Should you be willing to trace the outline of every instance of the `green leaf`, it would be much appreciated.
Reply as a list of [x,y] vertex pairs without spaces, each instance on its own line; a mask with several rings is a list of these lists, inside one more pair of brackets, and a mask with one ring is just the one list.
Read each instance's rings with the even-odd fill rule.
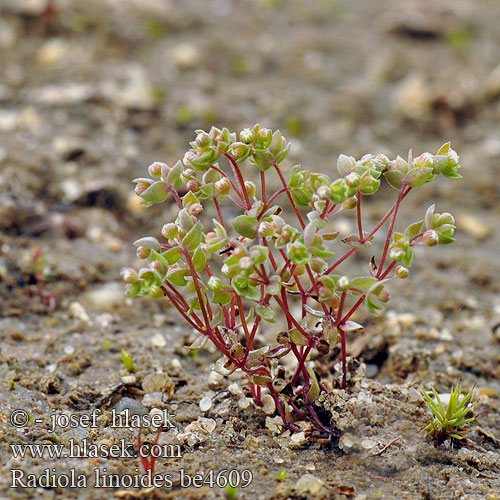
[[257,314],[263,319],[268,322],[273,323],[276,321],[275,314],[275,312],[271,306],[257,306],[256,311]]
[[183,239],[181,244],[190,251],[190,252],[199,247],[202,239],[202,227],[201,222],[198,221],[189,231]]
[[405,177],[403,173],[399,171],[394,169],[395,170],[389,170],[387,171],[383,174],[386,180],[390,185],[392,187],[399,190],[403,184],[404,178]]
[[440,148],[437,153],[437,155],[446,155],[450,150],[451,142],[446,142],[448,143],[444,143]]
[[320,389],[315,372],[309,367],[306,367],[308,373],[310,378],[311,385],[307,393],[306,398],[306,402],[310,404],[314,402],[318,397],[320,393]]
[[257,237],[257,230],[259,222],[256,218],[246,215],[240,215],[233,220],[232,224],[236,232],[242,236],[248,238],[253,239]]
[[313,198],[313,192],[309,191],[304,188],[292,188],[291,191],[292,197],[295,203],[299,206],[308,206]]
[[408,226],[405,230],[405,235],[410,239],[411,239],[420,233],[422,229],[424,222],[425,221],[419,221]]
[[308,345],[309,341],[308,337],[301,332],[296,328],[295,328],[289,331],[289,337],[292,342],[296,345],[298,345],[303,346]]
[[[378,279],[373,277],[367,276],[363,276],[365,277],[358,277],[351,280],[351,282],[350,286],[353,288],[361,289],[366,291],[376,283],[378,283]],[[360,293],[353,290],[352,293],[358,295],[360,295]]]
[[195,251],[192,258],[192,261],[196,271],[200,272],[205,268],[206,262],[207,260],[204,252],[201,247],[198,247]]
[[409,268],[410,267],[411,267],[413,260],[413,255],[414,257],[413,250],[410,248],[409,247],[406,251],[404,256],[402,260],[401,261],[404,266]]
[[147,188],[140,196],[142,199],[144,205],[151,205],[156,203],[160,203],[166,200],[168,193],[168,187],[166,183],[162,181],[157,181]]
[[234,289],[240,296],[244,296],[250,300],[256,301],[260,300],[260,292],[256,288],[256,287],[252,285],[247,277],[239,275],[233,278],[231,283]]
[[170,265],[174,264],[180,260],[183,254],[182,253],[182,249],[178,247],[173,247],[167,251],[162,254],[166,259],[167,260],[169,265]]
[[170,171],[167,177],[167,182],[171,184],[176,190],[180,188],[182,186],[182,182],[181,175],[184,169],[183,165],[179,160]]
[[222,291],[217,291],[219,292],[214,292],[213,296],[212,301],[213,302],[217,304],[224,305],[228,304],[231,301],[232,295],[231,293]]
[[260,170],[265,171],[270,168],[274,164],[275,160],[273,154],[268,151],[255,151],[252,156],[252,161]]
[[409,170],[405,177],[405,182],[413,188],[418,187],[422,185],[431,180],[433,176],[432,172],[432,168],[425,167],[421,168],[413,168]]
[[312,246],[309,250],[314,256],[325,259],[332,257],[335,253],[327,249],[325,245],[314,245],[316,246]]
[[168,272],[166,276],[167,280],[172,284],[176,286],[180,286],[182,287],[187,285],[187,280],[186,282],[185,276],[189,275],[189,271],[186,269],[176,269]]

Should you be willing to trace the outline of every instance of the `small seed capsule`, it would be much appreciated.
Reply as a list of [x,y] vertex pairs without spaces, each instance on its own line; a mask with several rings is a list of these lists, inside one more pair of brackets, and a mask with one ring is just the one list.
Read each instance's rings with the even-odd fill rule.
[[189,207],[189,211],[191,215],[198,217],[202,215],[204,210],[202,205],[199,203],[194,203]]
[[400,279],[406,279],[409,275],[409,269],[403,266],[399,265],[400,266],[397,266],[395,271],[396,277],[398,277]]
[[426,246],[431,247],[437,245],[439,241],[439,237],[438,233],[434,230],[431,229],[424,232],[422,239],[423,242]]
[[174,239],[177,237],[178,233],[178,229],[175,223],[168,223],[162,226],[161,235],[168,239]]
[[231,189],[231,184],[230,180],[224,177],[215,183],[215,188],[218,193],[223,195],[227,195],[230,193]]

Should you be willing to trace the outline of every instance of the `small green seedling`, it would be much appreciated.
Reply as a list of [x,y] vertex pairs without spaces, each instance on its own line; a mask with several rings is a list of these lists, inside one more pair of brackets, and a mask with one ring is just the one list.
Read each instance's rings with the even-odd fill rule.
[[131,373],[135,371],[135,368],[133,360],[131,356],[126,350],[122,350],[121,353],[123,362],[125,367],[127,371]]
[[467,416],[472,410],[472,405],[469,404],[474,388],[471,389],[467,395],[460,400],[461,387],[459,382],[451,392],[448,405],[446,410],[438,394],[434,388],[432,389],[435,400],[427,393],[423,389],[422,391],[428,406],[432,411],[435,417],[433,421],[423,428],[437,443],[441,443],[448,438],[462,440],[466,431],[462,428],[476,419],[475,417],[467,418]]

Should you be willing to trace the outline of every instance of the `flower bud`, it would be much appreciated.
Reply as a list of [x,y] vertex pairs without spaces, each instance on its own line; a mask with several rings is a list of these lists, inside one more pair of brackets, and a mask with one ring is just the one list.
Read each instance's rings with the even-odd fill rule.
[[144,247],[140,246],[139,246],[136,251],[136,253],[137,257],[141,259],[145,259],[149,256],[150,252],[150,250]]
[[197,135],[197,136],[195,140],[197,146],[201,148],[204,148],[210,146],[211,140],[210,141],[210,137],[206,132],[202,132]]
[[329,341],[328,341],[324,339],[320,339],[316,345],[316,349],[320,355],[327,355],[330,351],[330,346]]
[[337,284],[337,288],[341,291],[346,291],[348,290],[350,285],[350,281],[348,277],[346,276],[341,276],[338,280],[336,284]]
[[146,191],[151,184],[152,183],[150,183],[143,181],[138,181],[135,187],[134,192],[139,196],[145,191]]
[[240,268],[244,270],[249,270],[253,269],[254,265],[252,260],[250,257],[246,256],[244,257],[242,257],[239,262]]
[[390,293],[385,290],[382,290],[379,294],[378,296],[379,300],[383,303],[387,303],[390,299]]
[[162,166],[166,166],[166,164],[159,162],[153,162],[148,168],[149,175],[156,178],[160,178],[161,176]]
[[196,217],[198,217],[202,215],[203,213],[203,206],[199,203],[193,203],[189,208],[189,210],[190,214]]
[[305,272],[305,266],[302,264],[297,264],[293,272],[294,275],[296,276],[300,276],[304,274]]
[[319,274],[323,272],[326,268],[327,266],[326,261],[318,257],[313,257],[310,264],[312,270],[317,273]]
[[217,292],[221,290],[222,286],[222,281],[221,279],[216,277],[217,276],[211,276],[208,281],[207,283],[207,287],[210,291],[215,292]]
[[342,206],[347,209],[351,209],[355,208],[358,204],[358,200],[357,196],[353,196],[351,197],[345,199],[347,200],[344,201]]
[[239,359],[244,355],[245,351],[244,347],[239,343],[237,343],[232,346],[230,350],[230,354],[233,358],[238,359]]
[[163,273],[165,271],[162,263],[158,261],[153,261],[147,266],[149,267],[159,272],[159,273]]
[[161,235],[167,239],[175,239],[178,235],[178,229],[175,223],[168,223],[162,226]]
[[439,237],[438,233],[434,230],[428,230],[426,231],[425,231],[422,237],[422,241],[426,246],[431,247],[437,245],[439,241]]
[[434,156],[429,153],[423,153],[423,154],[414,159],[414,163],[415,167],[422,168],[432,168],[433,166],[434,160]]
[[283,331],[282,331],[278,333],[277,338],[277,342],[280,344],[284,344],[288,343],[289,339],[289,336],[287,332]]
[[137,282],[139,278],[138,274],[136,270],[132,268],[128,268],[121,271],[121,275],[124,282],[129,283],[133,283]]
[[395,272],[397,278],[402,279],[406,279],[409,275],[409,269],[403,266],[400,265],[396,267]]
[[266,221],[262,221],[264,222],[261,222],[258,228],[258,234],[262,236],[263,237],[270,237],[274,235],[275,233],[274,229],[272,224]]
[[192,167],[191,160],[192,160],[196,157],[196,153],[192,150],[189,150],[184,154],[183,161],[184,166],[188,167]]
[[361,181],[361,180],[360,176],[356,173],[354,172],[349,173],[344,179],[347,186],[353,188],[354,188],[358,187]]
[[323,200],[328,200],[330,195],[330,190],[329,186],[327,186],[323,185],[318,188],[316,193],[319,198]]
[[256,184],[251,181],[246,181],[244,184],[245,189],[249,197],[254,197],[256,193]]
[[252,143],[256,139],[256,135],[255,134],[251,129],[247,128],[245,128],[239,133],[239,137],[240,141],[246,144],[248,144]]
[[259,130],[257,134],[257,138],[259,142],[270,143],[272,139],[272,133],[271,129],[263,128]]
[[149,296],[153,298],[161,298],[165,295],[163,291],[159,286],[156,285],[152,287],[149,292]]
[[231,189],[231,184],[230,180],[224,177],[215,183],[215,188],[218,193],[223,195],[227,195],[230,193]]
[[199,180],[191,179],[187,181],[187,188],[189,191],[196,192],[199,190],[200,186],[200,185],[198,181]]
[[389,257],[393,260],[397,261],[401,260],[404,256],[405,255],[405,251],[402,249],[398,247],[395,247],[391,249],[389,253]]
[[375,157],[375,160],[382,165],[387,168],[390,164],[390,160],[387,156],[383,154],[380,154]]
[[319,290],[319,294],[320,298],[327,298],[331,296],[332,295],[332,291],[328,288],[324,286],[320,286],[318,292]]

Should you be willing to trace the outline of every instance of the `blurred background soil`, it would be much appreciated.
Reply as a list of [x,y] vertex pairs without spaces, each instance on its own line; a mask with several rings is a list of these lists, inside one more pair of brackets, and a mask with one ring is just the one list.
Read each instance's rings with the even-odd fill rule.
[[[39,474],[47,466],[63,473],[72,467],[90,477],[97,466],[121,474],[137,473],[138,459],[14,459],[8,445],[15,443],[68,443],[70,438],[92,442],[137,442],[133,431],[110,428],[104,417],[98,429],[74,428],[48,432],[51,410],[72,412],[129,408],[137,414],[164,405],[175,413],[178,433],[164,433],[163,440],[182,444],[182,459],[159,459],[156,472],[250,469],[255,477],[250,487],[238,489],[237,498],[498,499],[500,488],[500,257],[500,181],[500,3],[495,1],[243,0],[0,0],[0,430],[0,498],[133,498],[224,498],[220,488],[161,489],[141,493],[94,489],[9,488],[12,467]],[[145,210],[139,206],[130,179],[143,176],[154,159],[173,164],[184,155],[195,129],[217,126],[237,130],[255,124],[280,129],[293,144],[286,168],[296,163],[334,176],[337,154],[384,153],[391,157],[436,150],[449,139],[461,158],[463,180],[436,182],[413,193],[402,207],[401,225],[421,219],[430,203],[457,216],[457,244],[418,252],[410,279],[391,284],[392,301],[382,317],[358,316],[367,326],[364,334],[350,340],[350,352],[365,360],[349,393],[339,392],[325,404],[344,437],[329,446],[273,433],[273,423],[244,399],[238,374],[227,380],[210,374],[215,352],[189,356],[182,346],[194,338],[169,307],[151,299],[125,299],[119,273],[124,266],[137,265],[133,241],[142,235],[156,235],[174,211],[164,205]],[[463,447],[436,449],[419,431],[431,418],[419,393],[421,386],[447,392],[459,379],[468,391],[475,383],[476,421]],[[365,205],[368,224],[383,216],[393,191],[387,186]],[[7,421],[14,408],[22,408],[41,421],[16,430]],[[317,369],[332,380],[338,376],[334,358],[317,361]],[[133,358],[135,373],[125,371],[120,350],[126,349]],[[207,395],[212,405],[203,412],[198,402]],[[338,224],[347,229],[354,219],[342,215]]]

